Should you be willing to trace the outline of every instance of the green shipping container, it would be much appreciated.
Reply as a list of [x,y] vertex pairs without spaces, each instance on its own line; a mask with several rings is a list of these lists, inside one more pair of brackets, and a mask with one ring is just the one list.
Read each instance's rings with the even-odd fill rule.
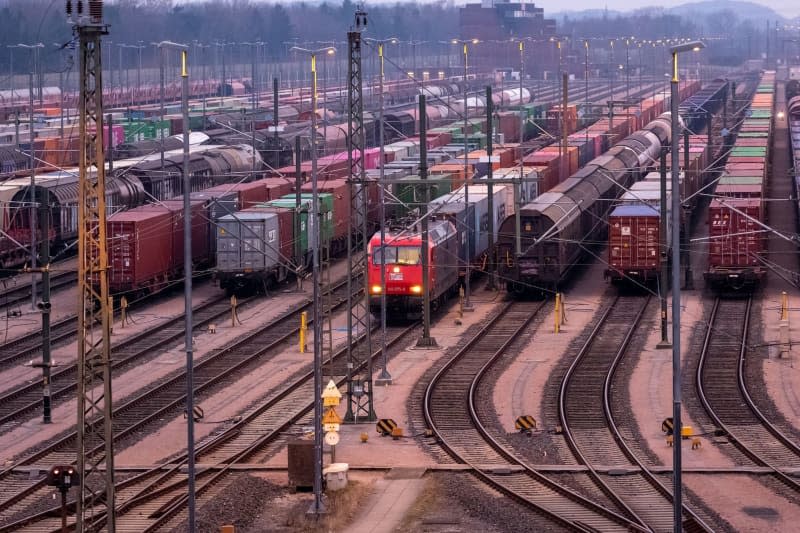
[[766,157],[766,147],[744,147],[734,146],[731,152],[732,156],[759,157]]
[[[333,196],[328,193],[319,193],[320,205],[320,213],[322,221],[320,236],[323,243],[328,242],[333,238]],[[291,207],[295,205],[295,194],[292,193],[284,196],[274,201],[287,201]],[[308,202],[309,213],[311,209],[311,202],[314,196],[310,193],[301,193],[301,202]]]
[[[392,194],[403,203],[395,207],[394,212],[395,216],[399,217],[407,215],[410,209],[417,207],[422,201],[424,196],[420,184],[393,183],[392,186]],[[431,201],[451,191],[452,174],[440,174],[432,177],[430,179],[443,180],[448,180],[444,181],[433,182],[429,184],[430,197]],[[413,176],[406,176],[401,180],[418,180],[419,176],[415,175]]]
[[151,139],[159,139],[162,131],[165,138],[171,136],[170,121],[145,121],[125,122],[121,124],[125,134],[125,142],[128,143]]
[[759,185],[763,183],[763,179],[761,177],[755,176],[750,177],[746,176],[727,176],[719,179],[718,184],[721,185]]
[[[311,201],[301,199],[299,212],[300,222],[300,233],[299,238],[300,244],[300,248],[303,253],[311,251],[311,244],[308,232],[308,219],[311,208]],[[274,207],[293,210],[296,224],[298,214],[297,205],[294,198],[290,199],[281,198],[264,203],[255,205],[254,207]]]
[[[469,150],[485,149],[487,139],[485,134],[481,133],[474,133],[467,136],[467,145]],[[464,135],[459,135],[454,137],[453,135],[452,144],[459,145],[464,145]]]

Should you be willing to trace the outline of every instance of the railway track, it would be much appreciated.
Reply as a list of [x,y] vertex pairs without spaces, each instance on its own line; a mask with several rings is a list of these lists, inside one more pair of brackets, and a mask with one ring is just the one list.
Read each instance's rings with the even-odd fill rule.
[[[25,358],[41,353],[41,331],[34,331],[9,340],[0,346],[0,372],[18,363]],[[76,321],[74,315],[51,323],[51,343],[54,344],[76,337]],[[9,308],[30,300],[31,285],[29,284],[14,287],[0,292],[0,307]],[[51,281],[51,290],[76,284],[78,275],[74,272],[63,272],[52,276]]]
[[527,327],[545,304],[530,302],[513,302],[507,304],[501,312],[488,322],[474,338],[455,354],[432,379],[426,390],[423,408],[426,423],[446,451],[457,461],[470,465],[480,479],[538,514],[546,516],[560,524],[578,531],[644,531],[638,523],[614,511],[601,506],[531,469],[490,435],[479,419],[476,408],[476,391],[486,369],[501,356],[518,335]]
[[800,447],[770,422],[754,403],[748,391],[744,373],[752,299],[718,299],[715,302],[707,330],[697,372],[697,387],[700,400],[713,421],[729,438],[732,443],[757,465],[772,469],[776,478],[791,489],[800,492],[800,482],[784,473],[781,469],[796,466],[800,460]]
[[[134,363],[141,363],[159,355],[159,351],[173,343],[182,341],[184,332],[184,319],[181,315],[140,334],[125,340],[113,346],[111,352],[112,368],[118,372]],[[12,429],[32,416],[39,413],[42,407],[42,383],[38,381],[23,385],[0,395],[0,434]],[[56,366],[51,378],[51,399],[53,406],[73,397],[76,390],[77,366],[74,362],[60,369]],[[193,326],[195,330],[222,318],[231,312],[227,297],[221,297],[193,308]],[[59,331],[62,339],[76,336],[76,317],[70,317],[55,325],[53,331]],[[40,344],[41,334],[37,332],[36,336]],[[242,301],[242,306],[248,301]]]
[[[313,411],[313,403],[308,399],[313,397],[313,372],[307,368],[299,376],[245,415],[242,420],[199,446],[196,451],[196,463],[215,467],[198,471],[196,478],[196,498],[210,497],[221,488],[233,473],[232,467],[241,462],[254,463],[263,462],[275,449],[275,445],[290,427]],[[117,484],[116,526],[118,531],[146,532],[163,530],[171,520],[180,519],[185,512],[187,476],[184,472],[186,461],[185,455],[172,462],[174,466],[165,471],[161,465]],[[52,508],[25,519],[0,527],[0,531],[59,531],[61,524],[58,508]],[[413,325],[388,329],[387,348],[399,344],[417,327]],[[344,346],[333,355],[336,362],[346,357],[347,351]],[[104,518],[101,514],[95,527],[102,528]],[[345,378],[341,377],[336,379],[340,387],[345,384]],[[374,359],[382,353],[378,350],[372,353]]]
[[[281,352],[280,348],[286,341],[294,339],[299,328],[299,313],[309,308],[311,302],[306,302],[284,313],[268,326],[243,336],[225,347],[215,351],[196,363],[194,369],[195,395],[209,394],[247,371],[253,364],[262,364]],[[35,466],[47,469],[56,464],[73,464],[75,456],[76,433],[71,432],[66,436],[59,438],[0,472],[0,522],[4,522],[47,494],[44,477],[28,478],[27,482],[19,479],[18,470]],[[181,372],[147,389],[114,409],[113,426],[115,443],[179,412],[185,401],[185,373]],[[331,301],[334,308],[346,303],[346,282],[341,282],[334,287]],[[102,420],[95,420],[94,424],[102,424]]]
[[[642,526],[652,531],[663,532],[673,531],[673,500],[671,490],[648,470],[626,443],[615,422],[611,406],[611,386],[615,370],[624,356],[650,301],[649,296],[619,297],[604,313],[565,375],[559,391],[559,418],[567,443],[580,462],[588,467],[590,475],[598,487]],[[714,531],[684,505],[682,529],[689,532],[709,532]],[[598,466],[625,472],[625,476],[602,476],[594,469]]]
[[[0,308],[9,308],[20,305],[31,300],[31,285],[29,281],[17,285],[7,286],[3,283],[4,288],[0,293]],[[51,291],[77,284],[77,273],[71,270],[69,271],[51,272],[50,277],[50,285]]]

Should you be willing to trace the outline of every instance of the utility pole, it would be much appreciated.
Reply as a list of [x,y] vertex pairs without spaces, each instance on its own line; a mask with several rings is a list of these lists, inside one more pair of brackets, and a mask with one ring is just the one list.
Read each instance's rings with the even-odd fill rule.
[[[423,183],[422,187],[423,199],[420,209],[421,221],[421,259],[423,300],[422,304],[423,330],[422,336],[415,345],[419,348],[432,348],[437,346],[437,341],[430,335],[430,313],[431,309],[430,292],[430,273],[429,264],[430,260],[429,231],[429,224],[427,208],[430,201],[430,190],[428,184],[424,183],[427,179],[427,135],[425,95],[421,94],[419,98],[420,144],[420,179]],[[386,265],[381,265],[384,270]]]
[[566,114],[568,103],[568,72],[562,72],[562,98],[561,113],[562,117],[561,124],[562,128],[561,143],[561,151],[563,156],[561,159],[560,174],[560,182],[563,182],[568,176],[568,137],[569,131]]
[[[453,39],[452,44],[461,44],[463,48],[463,61],[464,69],[463,73],[464,101],[463,131],[464,141],[464,196],[465,210],[468,215],[469,211],[469,186],[472,176],[468,175],[468,161],[467,157],[468,149],[468,85],[467,81],[468,73],[468,55],[469,51],[468,47],[469,43],[477,44],[478,40],[459,40]],[[465,267],[464,288],[465,296],[462,308],[465,311],[474,311],[474,307],[471,302],[470,298],[471,294],[470,286],[471,266],[472,253],[474,253],[473,244],[468,236],[465,243]],[[473,231],[477,235],[481,228],[476,226]],[[475,222],[467,220],[468,227]]]
[[[101,38],[108,33],[102,17],[102,0],[88,0],[88,10],[84,10],[84,2],[78,0],[76,14],[73,20],[72,1],[66,0],[67,17],[79,39],[80,55],[79,133],[80,137],[78,222],[79,231],[78,254],[78,281],[79,287],[78,320],[77,466],[80,482],[80,492],[76,499],[76,528],[79,533],[92,529],[95,518],[104,513],[106,530],[115,532],[115,488],[112,416],[112,388],[110,358],[110,341],[111,317],[109,305],[104,153],[102,103],[102,69]],[[91,168],[97,169],[92,177]]]
[[493,153],[493,112],[492,89],[490,84],[486,88],[487,137],[487,146],[486,150],[488,163],[487,182],[489,220],[488,221],[488,271],[489,277],[487,285],[487,290],[495,290],[495,272],[494,249],[494,230],[495,218],[494,214],[493,179],[492,157]]
[[584,40],[585,56],[585,69],[584,76],[585,74],[584,85],[584,91],[585,113],[588,113],[589,109],[589,43],[588,39]]
[[[368,304],[367,261],[366,252],[369,238],[368,209],[368,195],[364,164],[365,135],[363,109],[362,42],[362,31],[366,29],[368,15],[358,7],[355,14],[355,22],[348,34],[348,162],[350,170],[351,214],[349,218],[348,263],[350,267],[348,279],[347,366],[347,410],[345,416],[345,422],[372,421],[377,419],[374,409],[372,367],[371,316]],[[364,295],[357,289],[359,282],[364,288]],[[356,341],[360,333],[365,336],[361,342]]]
[[[36,175],[36,168],[34,134],[33,105],[33,83],[34,73],[33,66],[29,74],[29,134],[30,152],[29,152],[31,172],[30,180],[31,196],[31,203],[29,212],[31,228],[31,268],[36,269],[36,256],[37,224],[36,191],[35,181]],[[31,309],[36,310],[37,298],[36,275],[34,272],[31,279]]]
[[[516,234],[515,257],[515,264],[518,264],[518,260],[521,253],[521,220],[520,211],[522,203],[520,196],[523,173],[523,154],[520,153],[518,182],[514,183],[515,215],[515,230]],[[522,97],[523,90],[524,68],[525,64],[524,59],[524,41],[519,41],[520,63],[520,97]],[[524,107],[520,104],[520,143],[524,142],[525,111]]]
[[[691,211],[681,204],[681,213],[674,214],[674,216],[681,216],[683,222],[682,226],[683,228],[681,245],[685,253],[683,257],[685,257],[685,281],[684,286],[685,290],[693,290],[693,276],[691,264],[690,243],[689,235],[691,220]],[[684,129],[684,186],[688,183],[689,157],[689,145],[690,141],[688,129]],[[709,121],[709,129],[711,129],[711,122]],[[684,198],[683,193],[679,197]],[[672,194],[677,194],[674,190]]]
[[[381,371],[375,383],[377,385],[392,385],[392,378],[388,368],[388,359],[386,341],[386,322],[387,318],[386,297],[386,271],[387,267],[385,259],[386,223],[385,198],[386,194],[384,181],[385,163],[384,137],[385,133],[384,114],[384,44],[393,41],[392,39],[377,41],[378,46],[379,68],[379,146],[380,156],[379,179],[378,185],[379,189],[380,229],[381,285],[381,308],[380,313],[381,335],[381,348],[382,366]],[[421,163],[426,162],[422,158]]]
[[[662,149],[660,155],[660,223],[659,227],[660,237],[660,276],[659,283],[660,307],[661,339],[656,348],[667,348],[671,347],[668,337],[668,320],[667,291],[669,275],[668,260],[668,256],[669,252],[667,243],[668,221],[667,215],[670,211],[667,201],[667,149]],[[673,241],[672,246],[676,245]]]

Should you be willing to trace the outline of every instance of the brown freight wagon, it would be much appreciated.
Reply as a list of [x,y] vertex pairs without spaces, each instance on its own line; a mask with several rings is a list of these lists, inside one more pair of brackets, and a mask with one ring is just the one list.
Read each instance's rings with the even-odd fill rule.
[[[171,200],[158,204],[151,204],[112,215],[106,222],[109,260],[109,288],[112,293],[144,294],[158,291],[166,287],[173,281],[182,279],[184,263],[183,258],[183,202],[179,200]],[[206,265],[211,259],[209,248],[210,217],[204,201],[192,201],[192,259],[196,266]]]

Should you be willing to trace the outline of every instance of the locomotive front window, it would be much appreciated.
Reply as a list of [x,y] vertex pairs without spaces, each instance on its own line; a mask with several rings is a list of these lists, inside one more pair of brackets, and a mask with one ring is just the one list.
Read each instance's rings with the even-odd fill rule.
[[[383,249],[385,250],[386,264],[416,265],[421,263],[421,257],[420,248],[415,246],[388,246]],[[384,264],[383,255],[378,248],[373,254],[373,264],[377,265]]]

